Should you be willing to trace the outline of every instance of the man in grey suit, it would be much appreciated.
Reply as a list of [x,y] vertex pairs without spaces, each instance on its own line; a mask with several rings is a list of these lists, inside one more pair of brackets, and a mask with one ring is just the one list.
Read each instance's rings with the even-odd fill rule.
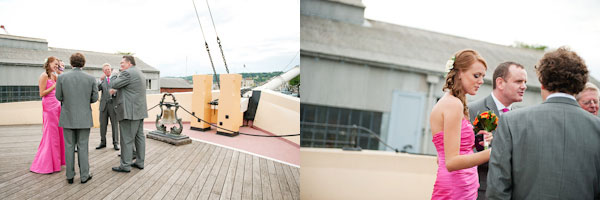
[[109,86],[110,81],[115,79],[116,75],[111,76],[112,70],[110,64],[106,63],[102,65],[104,74],[101,76],[99,85],[98,86],[98,90],[102,92],[99,109],[100,113],[100,127],[101,143],[96,149],[106,148],[106,135],[108,123],[108,119],[110,118],[111,125],[112,129],[112,134],[113,146],[115,150],[119,150],[118,144],[119,142],[118,126],[118,122],[116,116],[115,105],[114,101],[116,101],[116,93],[114,93],[114,89],[111,93],[111,89]]
[[[130,172],[132,166],[140,169],[144,169],[145,149],[145,137],[143,131],[143,119],[147,117],[146,90],[145,77],[139,68],[135,67],[135,61],[133,56],[125,55],[121,62],[121,71],[116,79],[111,82],[110,87],[117,90],[117,103],[116,110],[121,132],[121,157],[120,166],[111,168],[113,171],[122,172]],[[134,142],[136,150],[136,162],[132,163],[133,150]]]
[[[498,116],[498,120],[501,121],[503,114],[513,109],[511,104],[523,101],[523,96],[526,89],[527,73],[523,66],[515,62],[508,61],[500,64],[495,70],[493,74],[493,81],[492,85],[493,89],[492,93],[488,97],[479,100],[472,103],[468,104],[470,120],[472,123],[476,116],[481,113],[490,110]],[[478,190],[478,200],[485,200],[486,185],[488,170],[488,163],[477,166],[480,186]],[[480,144],[481,138],[478,137],[475,144],[476,152],[484,150],[484,146]]]
[[72,184],[75,173],[74,168],[74,156],[75,146],[79,146],[78,153],[78,162],[80,170],[80,177],[81,183],[85,183],[93,178],[89,171],[88,148],[90,129],[93,125],[92,112],[90,104],[98,101],[98,90],[95,78],[81,70],[85,64],[85,57],[80,53],[76,53],[70,56],[70,62],[73,67],[71,71],[62,74],[58,77],[56,85],[56,97],[61,103],[61,113],[59,121],[59,126],[63,128],[66,150],[66,174],[68,183]]
[[512,111],[505,114],[499,124],[492,148],[487,183],[487,199],[600,199],[599,179],[600,175],[600,119],[580,108],[573,95],[583,90],[584,86],[588,79],[588,70],[583,60],[576,53],[565,48],[559,49],[545,54],[536,67],[538,77],[541,84],[541,95],[545,102],[537,105]]

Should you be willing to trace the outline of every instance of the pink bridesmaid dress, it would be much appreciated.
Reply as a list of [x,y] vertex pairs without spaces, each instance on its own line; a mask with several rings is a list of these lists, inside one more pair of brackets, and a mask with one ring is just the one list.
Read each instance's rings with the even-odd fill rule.
[[[444,139],[443,140],[444,133],[441,131],[433,136],[432,140],[436,148],[438,155],[438,164],[437,177],[434,186],[432,197],[432,199],[449,199],[453,200],[472,199],[477,199],[477,192],[479,185],[477,170],[477,166],[465,169],[449,172],[445,166]],[[464,119],[463,118],[461,128],[461,135],[459,153],[461,155],[473,154],[473,149],[475,137],[474,136],[473,127],[468,120]]]
[[[35,157],[29,171],[37,173],[45,174],[57,172],[61,171],[61,166],[65,164],[65,149],[63,133],[63,129],[58,126],[61,109],[61,105],[55,96],[55,90],[52,90],[51,92],[42,98],[43,112],[43,135]],[[57,83],[53,79],[47,79],[46,89]]]

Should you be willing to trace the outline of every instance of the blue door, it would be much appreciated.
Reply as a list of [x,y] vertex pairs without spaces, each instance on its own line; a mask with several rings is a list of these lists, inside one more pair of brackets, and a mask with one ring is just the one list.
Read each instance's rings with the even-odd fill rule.
[[394,90],[393,94],[391,111],[387,138],[387,142],[390,146],[413,153],[421,153],[422,124],[425,99],[425,94],[421,93],[398,91],[400,90]]

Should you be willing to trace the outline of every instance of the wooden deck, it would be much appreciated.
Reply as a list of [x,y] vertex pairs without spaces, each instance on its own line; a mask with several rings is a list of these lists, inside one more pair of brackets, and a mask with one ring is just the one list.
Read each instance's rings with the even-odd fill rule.
[[[75,166],[76,173],[74,184],[67,184],[64,165],[61,172],[45,175],[30,172],[29,168],[41,139],[41,125],[27,125],[23,126],[0,126],[0,199],[282,199],[299,200],[299,168],[221,147],[196,141],[184,146],[174,146],[147,138],[145,167],[142,171],[132,167],[131,173],[115,173],[110,168],[119,164],[118,151],[112,150],[112,145],[100,150],[94,149],[100,142],[99,129],[92,128],[89,145],[89,153],[90,171],[94,178],[85,184],[80,183],[77,162]],[[112,140],[109,132],[107,136],[108,144]]]

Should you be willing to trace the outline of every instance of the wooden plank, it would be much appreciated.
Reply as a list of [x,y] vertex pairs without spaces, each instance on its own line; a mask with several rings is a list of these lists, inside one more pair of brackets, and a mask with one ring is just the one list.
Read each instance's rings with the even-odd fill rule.
[[300,186],[300,175],[299,168],[290,166],[290,171],[291,169],[292,173],[294,176],[295,181],[298,186]]
[[291,194],[291,191],[287,183],[287,180],[283,171],[280,163],[274,162],[274,166],[277,173],[277,178],[279,182],[279,187],[280,185],[282,195],[284,200],[292,200],[293,198]]
[[[94,175],[93,180],[85,184],[80,184],[76,174],[75,185],[66,184],[64,167],[61,172],[49,175],[42,175],[29,172],[28,169],[35,154],[41,138],[41,125],[25,127],[15,126],[14,128],[0,127],[0,199],[130,199],[266,199],[299,199],[300,174],[298,168],[286,165],[236,151],[196,141],[189,145],[177,147],[147,139],[145,169],[141,170],[133,169],[129,174],[112,172],[111,167],[118,165],[119,157],[115,156],[119,153],[109,148],[99,150],[94,149],[100,138],[98,129],[92,129],[89,145],[90,160],[90,170]],[[7,134],[1,131],[9,129],[13,133]],[[7,141],[17,141],[9,143],[1,144]]]
[[[152,199],[163,199],[163,198],[175,184],[175,182],[181,179],[185,181],[188,177],[183,177],[182,175],[184,172],[188,167],[196,158],[198,156],[198,152],[202,149],[200,145],[194,145],[196,146],[193,151],[188,158],[180,159],[184,161],[179,167],[175,169],[175,171],[168,179],[158,190],[152,197]],[[160,187],[160,182],[159,185]],[[157,185],[156,183],[155,186]]]
[[[0,199],[11,195],[19,191],[21,191],[25,188],[37,188],[41,185],[47,183],[52,186],[56,186],[55,183],[60,183],[61,179],[66,185],[66,176],[65,174],[64,166],[62,171],[52,174],[37,174],[32,172],[28,172],[14,179],[9,181],[9,186],[1,188],[7,191],[0,191],[1,195],[0,194]],[[95,164],[99,161],[95,159],[101,154],[93,154],[88,156],[93,160],[90,164]],[[78,166],[76,161],[74,166]],[[75,158],[77,161],[77,154]],[[29,169],[29,166],[26,167]]]
[[271,190],[269,174],[267,164],[266,159],[262,158],[260,158],[260,174],[262,183],[261,183],[263,198],[265,200],[272,200],[273,198]]
[[274,163],[272,160],[267,160],[267,167],[269,175],[269,180],[271,188],[273,199],[283,199],[282,193],[280,188],[279,183],[277,176],[277,174]]
[[185,151],[176,153],[178,154],[177,158],[172,157],[168,157],[164,158],[170,160],[171,165],[165,165],[158,174],[151,177],[150,181],[148,181],[143,185],[133,194],[127,198],[132,199],[148,199],[152,197],[156,192],[161,185],[165,183],[168,179],[181,164],[193,151],[190,151],[191,145],[186,145],[177,150],[183,150],[185,147]]
[[[145,166],[143,170],[134,175],[126,182],[122,185],[116,188],[111,192],[104,197],[104,199],[126,199],[140,187],[144,183],[149,181],[149,177],[155,176],[153,175],[158,172],[163,165],[168,162],[168,159],[164,159],[165,156],[170,156],[176,153],[176,149],[169,145],[161,143],[161,145],[167,146],[161,155],[156,156],[156,159],[151,162]],[[110,172],[113,173],[120,174],[117,172]]]
[[[183,172],[181,176],[181,178],[177,179],[177,180],[168,192],[164,197],[163,199],[175,199],[175,198],[179,191],[183,188],[183,184],[189,179],[195,167],[197,166],[204,156],[209,146],[213,146],[203,143],[198,143],[198,145],[202,146],[202,149],[198,148],[198,151],[194,152],[194,158]],[[198,142],[194,143],[194,142],[191,144],[195,144]]]
[[[169,154],[164,154],[172,151],[167,151],[163,149],[172,149],[171,145],[168,145],[154,141],[150,141],[146,140],[146,147],[152,146],[146,149],[151,151],[147,151],[144,170],[139,170],[135,168],[132,168],[130,173],[126,174],[116,172],[112,171],[112,167],[118,166],[119,162],[115,163],[102,169],[102,172],[110,176],[101,177],[101,180],[97,187],[90,187],[83,191],[90,191],[84,196],[80,196],[81,192],[76,193],[78,194],[70,197],[76,199],[87,197],[93,199],[99,199],[103,198],[116,189],[116,188],[121,187],[128,181],[132,178],[139,174],[144,174],[146,169],[147,171],[154,161],[155,162],[165,156],[169,156]],[[95,183],[91,185],[95,185]]]
[[213,156],[214,152],[217,148],[216,146],[207,144],[204,146],[209,146],[209,149],[202,153],[202,158],[198,165],[194,166],[193,170],[190,176],[185,182],[180,190],[175,197],[175,199],[185,199],[193,188],[196,181],[205,167],[211,157]]
[[236,172],[233,185],[231,197],[229,198],[236,200],[242,199],[243,183],[245,167],[246,158],[246,154],[240,153],[239,154],[238,162],[236,168]]
[[[64,194],[60,189],[65,190],[74,186],[77,187],[82,187],[81,184],[71,185],[66,183],[66,170],[62,170],[60,176],[56,176],[52,178],[41,181],[30,187],[25,191],[21,191],[23,195],[18,198],[24,199],[32,197],[33,198],[37,198],[46,197],[53,194]],[[90,158],[89,162],[90,168],[90,172],[94,174],[94,166],[102,165],[107,162],[111,158],[110,154],[94,154],[94,157]],[[75,183],[80,183],[79,176],[78,162],[75,163],[76,176],[74,180]]]
[[239,151],[233,151],[232,157],[229,165],[227,174],[220,197],[220,199],[224,200],[228,200],[231,199],[232,190],[233,190],[234,181],[236,173],[237,165],[239,158]]
[[220,197],[223,191],[225,180],[228,174],[233,153],[233,150],[229,149],[221,166],[215,182],[210,192],[210,196],[207,197],[210,199],[220,199]]
[[225,150],[221,152],[218,159],[215,163],[211,170],[207,179],[203,186],[198,198],[201,199],[208,199],[210,195],[212,188],[213,188],[220,170],[225,158],[225,156],[231,152],[231,149],[225,149]]
[[203,168],[203,169],[196,181],[193,185],[191,189],[189,194],[188,194],[186,199],[190,200],[195,199],[197,199],[212,168],[217,159],[218,155],[223,151],[225,151],[224,148],[218,147],[217,148],[209,160]]
[[251,199],[252,197],[252,176],[253,178],[252,169],[252,156],[248,154],[246,154],[246,159],[244,173],[243,185],[242,190],[242,199]]
[[252,156],[253,163],[252,164],[252,198],[255,199],[262,199],[262,184],[260,174],[260,165],[259,158],[256,156]]
[[281,166],[287,180],[287,183],[290,189],[292,197],[294,200],[298,200],[300,199],[299,194],[299,185],[297,185],[289,166],[285,165],[282,164]]
[[[52,197],[55,198],[61,198],[63,199],[68,197],[72,199],[76,199],[82,197],[87,196],[87,198],[98,197],[100,196],[96,194],[102,191],[113,191],[106,188],[107,184],[110,185],[117,185],[121,182],[116,182],[118,179],[118,173],[112,171],[112,167],[120,165],[119,164],[120,157],[117,156],[120,151],[116,151],[108,150],[110,155],[109,159],[105,162],[103,166],[94,167],[90,170],[95,172],[92,180],[84,185],[71,187],[69,186],[66,188],[71,188],[67,191],[55,192],[56,193],[61,194],[60,197]],[[150,162],[154,159],[154,155],[159,155],[163,153],[166,146],[164,145],[148,143],[146,147],[147,155],[150,158],[145,161]]]

